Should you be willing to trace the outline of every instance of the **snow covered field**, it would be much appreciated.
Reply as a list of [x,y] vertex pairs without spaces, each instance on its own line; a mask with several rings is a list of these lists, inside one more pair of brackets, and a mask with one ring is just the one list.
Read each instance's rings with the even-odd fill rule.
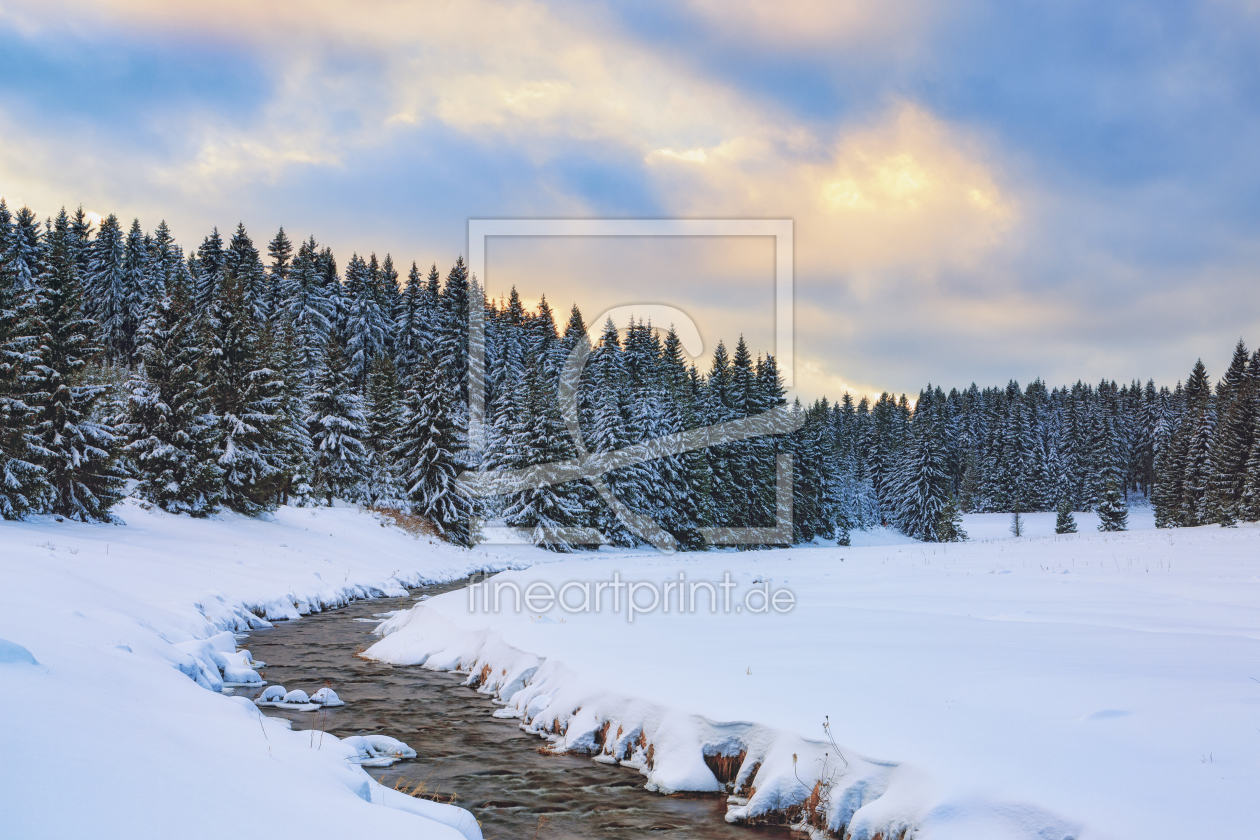
[[[1010,539],[1007,516],[967,517],[973,543],[942,545],[910,544],[884,531],[854,535],[857,547],[692,555],[590,554],[497,577],[491,582],[546,583],[626,581],[719,581],[730,572],[737,607],[755,580],[793,591],[797,605],[789,613],[708,612],[703,589],[698,612],[613,613],[608,588],[602,612],[511,612],[489,613],[470,613],[466,591],[441,595],[389,620],[370,654],[386,661],[466,670],[509,703],[500,714],[519,716],[562,749],[588,750],[641,769],[659,790],[720,790],[715,768],[740,796],[732,801],[731,816],[752,817],[796,803],[820,779],[832,830],[844,826],[857,837],[968,838],[1125,838],[1244,837],[1260,821],[1260,527],[1153,530],[1147,510],[1134,509],[1128,533],[1099,534],[1089,516],[1078,514],[1081,534],[1055,538],[1052,514],[1027,515],[1028,538]],[[821,729],[827,718],[842,758]],[[582,604],[580,588],[569,588],[569,605]],[[732,762],[704,761],[705,753],[732,756]]]
[[[657,790],[715,790],[732,783],[731,816],[755,817],[796,804],[819,779],[832,829],[844,825],[857,837],[894,837],[904,827],[922,839],[1248,837],[1260,814],[1260,527],[1153,530],[1145,509],[1131,511],[1132,532],[1099,535],[1090,516],[1078,514],[1079,536],[1054,537],[1052,513],[1026,516],[1026,538],[1011,540],[1006,515],[967,516],[970,544],[924,545],[887,530],[853,533],[855,546],[683,555],[605,551],[562,558],[524,546],[486,546],[471,553],[418,539],[355,509],[283,509],[268,522],[230,515],[198,522],[125,503],[118,508],[126,527],[38,520],[0,525],[0,637],[22,648],[0,646],[0,803],[5,837],[216,837],[235,829],[267,836],[477,836],[466,813],[386,793],[346,760],[350,748],[330,738],[319,747],[240,701],[201,688],[190,641],[366,596],[486,569],[514,568],[491,583],[622,581],[733,581],[732,604],[740,608],[753,585],[792,591],[796,605],[787,613],[709,612],[704,590],[696,613],[662,612],[626,612],[470,613],[466,591],[439,596],[389,621],[372,654],[389,661],[468,670],[510,703],[500,714],[520,716],[563,749],[590,750],[639,768]],[[437,821],[366,802],[384,800]],[[821,729],[829,718],[840,757]]]
[[[433,545],[352,509],[282,509],[268,522],[227,514],[215,520],[190,520],[124,503],[115,509],[127,527],[58,522],[47,516],[26,523],[0,522],[0,640],[0,692],[0,836],[7,838],[215,838],[242,832],[263,837],[410,836],[456,840],[481,836],[467,812],[384,791],[346,757],[353,752],[329,736],[320,744],[261,715],[248,701],[208,691],[189,677],[199,672],[195,660],[173,644],[262,625],[254,612],[277,619],[371,595],[405,594],[401,586],[452,579],[477,568],[501,568],[518,562],[507,556]],[[368,798],[395,806],[369,805]]]

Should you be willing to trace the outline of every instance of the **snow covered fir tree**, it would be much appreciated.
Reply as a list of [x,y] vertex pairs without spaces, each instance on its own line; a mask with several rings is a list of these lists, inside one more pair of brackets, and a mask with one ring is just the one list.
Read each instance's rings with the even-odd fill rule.
[[[1172,388],[1136,381],[952,389],[929,385],[917,394],[787,404],[775,360],[737,339],[733,348],[720,342],[705,362],[689,362],[674,331],[642,322],[600,325],[593,342],[579,307],[572,306],[561,330],[547,300],[530,312],[514,290],[499,300],[487,299],[461,259],[445,272],[412,264],[404,271],[391,255],[353,254],[342,270],[330,248],[279,232],[261,249],[241,224],[226,239],[216,230],[186,252],[164,222],[151,232],[110,215],[93,226],[82,210],[45,220],[0,202],[0,515],[10,520],[41,513],[102,522],[126,490],[172,513],[203,517],[225,508],[253,515],[286,504],[348,503],[397,507],[429,520],[436,532],[461,545],[476,542],[479,521],[500,521],[526,530],[537,543],[563,552],[589,543],[571,535],[594,533],[625,547],[643,542],[627,519],[656,522],[679,548],[701,549],[715,529],[774,526],[776,466],[782,455],[792,460],[792,541],[833,540],[846,545],[851,531],[886,524],[926,542],[962,540],[962,513],[1056,511],[1058,534],[1075,532],[1074,511],[1096,511],[1104,530],[1125,529],[1130,504],[1151,504],[1160,528],[1260,520],[1260,355],[1239,342],[1223,378],[1215,384],[1200,361]],[[647,445],[649,458],[589,480],[536,484],[491,497],[476,497],[462,478],[498,470],[518,471]],[[795,431],[678,452],[651,451],[659,439],[780,409],[792,415]],[[486,401],[481,439],[469,438],[470,303],[483,308]],[[565,364],[576,349],[590,355],[576,385],[577,429],[571,429],[559,405]]]

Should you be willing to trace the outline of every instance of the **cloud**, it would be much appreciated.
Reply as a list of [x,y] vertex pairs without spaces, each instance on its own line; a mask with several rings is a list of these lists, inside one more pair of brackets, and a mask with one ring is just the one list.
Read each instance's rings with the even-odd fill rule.
[[[170,219],[187,245],[243,216],[258,239],[278,225],[315,233],[338,249],[392,251],[396,259],[446,262],[463,247],[463,221],[471,216],[596,216],[789,217],[796,223],[798,381],[804,389],[917,389],[921,381],[1117,375],[1118,359],[1152,360],[1151,374],[1181,374],[1184,363],[1163,361],[1218,329],[1255,329],[1257,315],[1246,306],[1247,272],[1255,266],[1254,118],[1245,106],[1256,87],[1243,19],[1253,0],[1218,0],[1214,13],[1175,15],[1125,5],[1035,9],[969,2],[947,7],[915,0],[773,3],[762,0],[697,0],[639,13],[582,2],[227,2],[175,5],[147,0],[49,0],[0,10],[0,28],[49,56],[38,73],[75,53],[111,68],[161,44],[162,55],[82,85],[80,69],[34,92],[12,81],[0,97],[0,179],[11,202],[28,201],[43,213],[82,200],[88,210]],[[530,298],[545,290],[557,310],[671,295],[697,317],[708,341],[747,330],[755,347],[768,348],[765,255],[755,248],[702,247],[684,257],[645,247],[651,265],[589,251],[561,260],[523,260],[512,278]],[[1243,301],[1225,312],[1183,292],[1192,280],[1220,300]],[[172,66],[186,79],[147,88],[137,80],[172,77]],[[183,53],[198,57],[182,68],[168,58]]]
[[856,282],[884,269],[913,267],[928,279],[946,267],[972,265],[999,245],[1018,220],[1019,201],[987,162],[994,154],[918,106],[906,103],[890,108],[866,125],[840,127],[829,147],[816,154],[793,154],[792,146],[810,149],[822,141],[798,142],[791,132],[771,131],[729,139],[713,147],[679,152],[655,149],[647,159],[676,206],[687,215],[726,214],[796,219],[797,267],[806,272],[844,273]]
[[915,46],[944,14],[943,4],[914,0],[799,0],[788,3],[771,0],[688,0],[685,7],[702,18],[711,29],[729,38],[777,47],[861,50],[902,50]]

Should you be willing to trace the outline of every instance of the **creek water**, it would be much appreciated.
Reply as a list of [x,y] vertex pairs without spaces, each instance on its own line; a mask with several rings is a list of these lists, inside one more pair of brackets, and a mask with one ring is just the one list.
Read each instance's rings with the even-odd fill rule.
[[[388,787],[424,783],[427,794],[447,802],[451,794],[480,821],[486,840],[632,840],[649,837],[694,840],[761,840],[794,836],[785,828],[729,825],[724,821],[725,797],[680,797],[656,795],[643,789],[644,777],[635,770],[596,763],[586,756],[541,754],[538,749],[545,741],[520,729],[518,720],[491,717],[497,706],[480,693],[461,685],[464,675],[388,665],[359,658],[355,653],[375,642],[373,617],[412,606],[418,596],[459,588],[463,583],[414,591],[408,597],[364,601],[253,632],[243,646],[264,663],[267,682],[311,693],[328,683],[347,705],[319,712],[293,712],[264,707],[265,715],[289,718],[295,730],[320,729],[338,736],[378,734],[400,739],[417,751],[417,757],[386,768],[364,768]],[[261,692],[236,691],[251,698]]]

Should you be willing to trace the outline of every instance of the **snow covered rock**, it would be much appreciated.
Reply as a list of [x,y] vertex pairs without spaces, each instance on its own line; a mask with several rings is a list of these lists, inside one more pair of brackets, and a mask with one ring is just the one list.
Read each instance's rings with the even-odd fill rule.
[[263,682],[262,677],[252,668],[255,664],[247,649],[235,653],[220,652],[216,651],[215,660],[222,671],[224,684],[237,684],[242,685],[259,684]]
[[299,689],[287,692],[282,699],[282,702],[286,704],[306,704],[310,702],[309,696],[303,691]]
[[327,687],[323,687],[310,697],[308,701],[327,707],[341,706],[345,704],[331,688]]
[[266,688],[258,699],[258,703],[271,703],[282,702],[287,692],[284,686],[278,685],[271,685]]
[[375,735],[353,736],[342,739],[342,743],[356,750],[358,755],[353,761],[362,766],[382,767],[389,766],[397,761],[416,757],[416,752],[403,742],[387,736]]

